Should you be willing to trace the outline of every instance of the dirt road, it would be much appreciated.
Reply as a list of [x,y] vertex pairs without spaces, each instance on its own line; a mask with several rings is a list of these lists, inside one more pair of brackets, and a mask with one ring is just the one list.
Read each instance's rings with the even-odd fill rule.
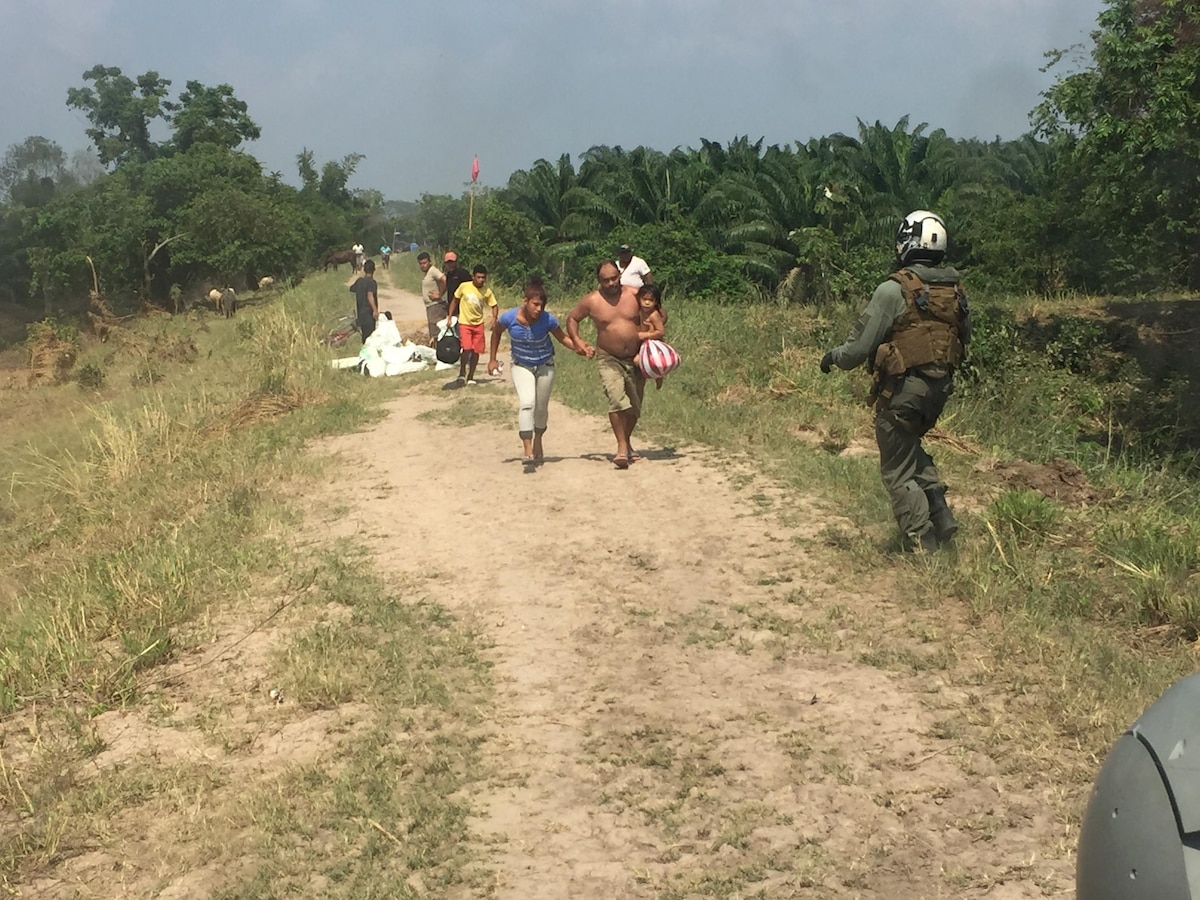
[[[496,776],[474,797],[473,835],[496,873],[490,892],[505,899],[726,896],[1031,898],[1069,894],[1073,878],[1062,825],[1050,818],[1049,790],[1005,775],[1004,761],[958,739],[945,723],[974,696],[937,665],[913,665],[909,675],[881,663],[897,641],[911,647],[916,627],[888,601],[888,584],[818,538],[830,515],[816,499],[785,495],[742,462],[699,447],[667,447],[643,436],[644,459],[621,473],[606,460],[613,443],[606,420],[552,406],[545,464],[531,474],[522,470],[511,387],[499,380],[457,390],[417,383],[388,405],[387,418],[369,431],[330,440],[320,449],[365,462],[379,475],[338,496],[345,513],[328,527],[370,542],[385,577],[415,583],[486,635],[500,690],[485,751]],[[424,325],[419,298],[384,287],[382,299],[407,333]],[[931,658],[946,635],[929,634]],[[864,633],[878,636],[874,651],[864,651]]]

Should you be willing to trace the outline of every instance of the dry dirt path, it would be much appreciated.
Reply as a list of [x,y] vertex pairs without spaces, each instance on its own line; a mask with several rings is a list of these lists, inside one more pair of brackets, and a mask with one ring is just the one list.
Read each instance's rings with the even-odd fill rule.
[[[1070,894],[1072,879],[1061,827],[1050,815],[1049,790],[1006,776],[1004,762],[957,740],[940,723],[974,696],[938,668],[902,675],[869,665],[848,632],[877,634],[881,653],[909,624],[888,599],[887,584],[861,572],[848,592],[850,561],[817,537],[830,516],[814,499],[784,495],[743,463],[699,447],[665,447],[643,436],[645,460],[619,472],[606,460],[613,444],[606,420],[553,405],[543,467],[523,472],[510,385],[484,378],[478,387],[448,390],[439,382],[417,381],[387,406],[387,419],[365,432],[328,440],[319,449],[365,466],[375,474],[337,495],[343,514],[326,526],[372,547],[384,578],[416,586],[484,634],[499,689],[485,749],[489,772],[473,793],[473,835],[495,878],[469,895],[507,898],[732,897],[1029,898]],[[406,334],[424,325],[419,298],[386,286],[382,298]]]

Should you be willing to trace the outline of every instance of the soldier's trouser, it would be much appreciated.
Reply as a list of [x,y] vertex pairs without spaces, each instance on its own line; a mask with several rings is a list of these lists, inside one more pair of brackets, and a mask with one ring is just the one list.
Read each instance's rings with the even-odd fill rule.
[[894,394],[877,408],[875,423],[876,438],[880,453],[881,478],[890,499],[894,516],[901,532],[915,541],[931,529],[928,493],[943,494],[945,489],[932,459],[921,444],[921,437],[934,426],[952,392],[952,375],[941,378],[926,378],[917,374],[909,374],[901,380]]

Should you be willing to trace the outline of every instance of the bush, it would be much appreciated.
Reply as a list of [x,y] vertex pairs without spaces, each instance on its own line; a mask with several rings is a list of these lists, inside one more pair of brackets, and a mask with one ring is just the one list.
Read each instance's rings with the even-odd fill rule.
[[471,230],[461,229],[456,233],[453,244],[460,256],[459,266],[467,265],[468,270],[480,262],[487,266],[492,284],[512,287],[522,285],[531,274],[542,274],[540,262],[537,256],[537,229],[533,222],[506,204],[494,198],[489,198],[475,205]]
[[1071,316],[1065,316],[1056,320],[1055,336],[1046,346],[1046,355],[1049,362],[1056,367],[1063,368],[1077,374],[1093,371],[1095,361],[1110,348],[1105,328],[1102,323],[1094,319]]
[[79,367],[75,374],[75,380],[81,389],[94,390],[99,390],[103,385],[105,377],[103,370],[98,366],[92,363],[88,363]]
[[618,230],[610,233],[607,244],[602,248],[606,259],[615,256],[614,250],[619,244],[628,243],[637,255],[647,260],[655,281],[664,286],[664,303],[674,296],[723,301],[739,301],[754,292],[738,260],[714,249],[692,223],[687,222],[673,225],[644,225],[632,230]]
[[996,307],[972,308],[971,318],[972,332],[965,359],[958,372],[969,381],[981,381],[990,374],[1002,372],[1016,364],[1022,355],[1020,346],[1022,330],[1012,312],[1006,309]]

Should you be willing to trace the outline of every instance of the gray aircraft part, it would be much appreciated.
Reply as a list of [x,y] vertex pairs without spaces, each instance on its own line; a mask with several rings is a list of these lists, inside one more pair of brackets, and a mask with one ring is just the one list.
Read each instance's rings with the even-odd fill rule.
[[1077,900],[1200,900],[1200,673],[1175,683],[1148,709],[1115,744],[1100,770],[1083,820],[1078,848],[1076,875]]

